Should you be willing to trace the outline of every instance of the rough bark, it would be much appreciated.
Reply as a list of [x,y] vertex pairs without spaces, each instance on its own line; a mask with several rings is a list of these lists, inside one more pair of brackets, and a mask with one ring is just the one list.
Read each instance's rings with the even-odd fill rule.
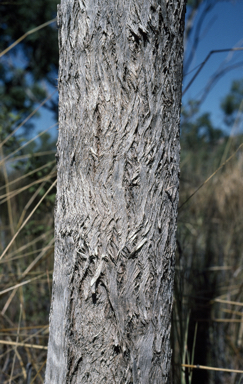
[[171,358],[170,335],[173,294],[174,257],[179,178],[179,127],[182,79],[183,37],[185,0],[156,0],[152,1],[136,0],[62,0],[58,11],[60,59],[59,80],[59,135],[57,149],[58,175],[55,220],[55,233],[56,239],[52,305],[50,317],[50,333],[45,384],[78,383],[113,383],[162,384],[167,382]]

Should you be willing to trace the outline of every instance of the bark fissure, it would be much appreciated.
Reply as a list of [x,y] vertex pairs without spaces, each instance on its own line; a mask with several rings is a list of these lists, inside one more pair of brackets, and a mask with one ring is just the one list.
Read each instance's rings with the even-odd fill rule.
[[150,3],[139,0],[100,1],[96,0],[62,0],[58,13],[60,57],[59,84],[59,123],[57,203],[55,217],[56,242],[53,292],[46,383],[116,383],[159,384],[167,382],[171,356],[170,339],[170,323],[173,297],[174,257],[179,178],[179,123],[181,96],[184,16],[185,6],[184,1],[154,0]]

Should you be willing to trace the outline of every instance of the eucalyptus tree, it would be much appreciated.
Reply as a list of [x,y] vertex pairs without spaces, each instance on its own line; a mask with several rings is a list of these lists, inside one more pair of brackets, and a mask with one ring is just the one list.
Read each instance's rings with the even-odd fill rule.
[[58,167],[55,221],[55,256],[49,342],[45,383],[167,383],[169,375],[171,356],[170,335],[173,294],[175,240],[179,182],[179,132],[181,97],[185,0],[154,0],[150,2],[139,0],[98,1],[62,0],[58,10],[59,42],[59,136],[57,146],[57,161]]

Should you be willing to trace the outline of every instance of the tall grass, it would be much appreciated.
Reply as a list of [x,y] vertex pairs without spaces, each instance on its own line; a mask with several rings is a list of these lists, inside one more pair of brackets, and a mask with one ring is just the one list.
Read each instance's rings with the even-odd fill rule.
[[[242,370],[243,364],[242,348],[243,344],[243,293],[242,289],[243,273],[242,265],[243,255],[243,150],[236,151],[243,141],[242,135],[221,140],[215,145],[209,156],[200,157],[191,150],[181,154],[186,160],[182,165],[181,172],[180,203],[182,207],[179,211],[177,240],[178,242],[175,287],[175,300],[173,322],[173,339],[174,353],[173,357],[174,383],[239,383],[243,376],[243,372],[227,372],[227,369],[236,370]],[[234,154],[228,162],[216,173],[212,179],[193,195],[194,192],[222,162],[223,155],[227,152],[228,157]],[[181,364],[209,366],[207,369],[200,369],[182,368]],[[187,204],[182,204],[192,195]]]
[[[39,156],[29,150],[32,139],[24,144],[25,152],[22,143],[19,148],[6,156],[4,152],[6,146],[1,146],[0,171],[0,227],[1,232],[0,267],[0,383],[26,383],[28,367],[32,366],[28,381],[35,383],[43,383],[46,356],[48,333],[48,321],[51,291],[54,241],[53,234],[53,217],[56,171],[54,155],[54,149],[43,157],[39,151]],[[6,139],[4,145],[9,144]],[[9,167],[12,162],[14,168]],[[40,135],[34,140],[39,139]]]

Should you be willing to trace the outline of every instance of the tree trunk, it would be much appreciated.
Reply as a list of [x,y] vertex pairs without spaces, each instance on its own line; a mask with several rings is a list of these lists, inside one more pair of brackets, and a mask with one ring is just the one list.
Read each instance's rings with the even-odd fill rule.
[[50,333],[45,384],[77,383],[162,384],[167,382],[171,358],[170,335],[173,292],[175,240],[179,178],[179,129],[182,77],[183,39],[185,0],[108,0],[104,1],[82,0],[62,0],[58,13],[60,58],[59,81],[59,135],[57,147],[58,175],[55,220],[55,233],[56,239],[52,305],[50,319]]

